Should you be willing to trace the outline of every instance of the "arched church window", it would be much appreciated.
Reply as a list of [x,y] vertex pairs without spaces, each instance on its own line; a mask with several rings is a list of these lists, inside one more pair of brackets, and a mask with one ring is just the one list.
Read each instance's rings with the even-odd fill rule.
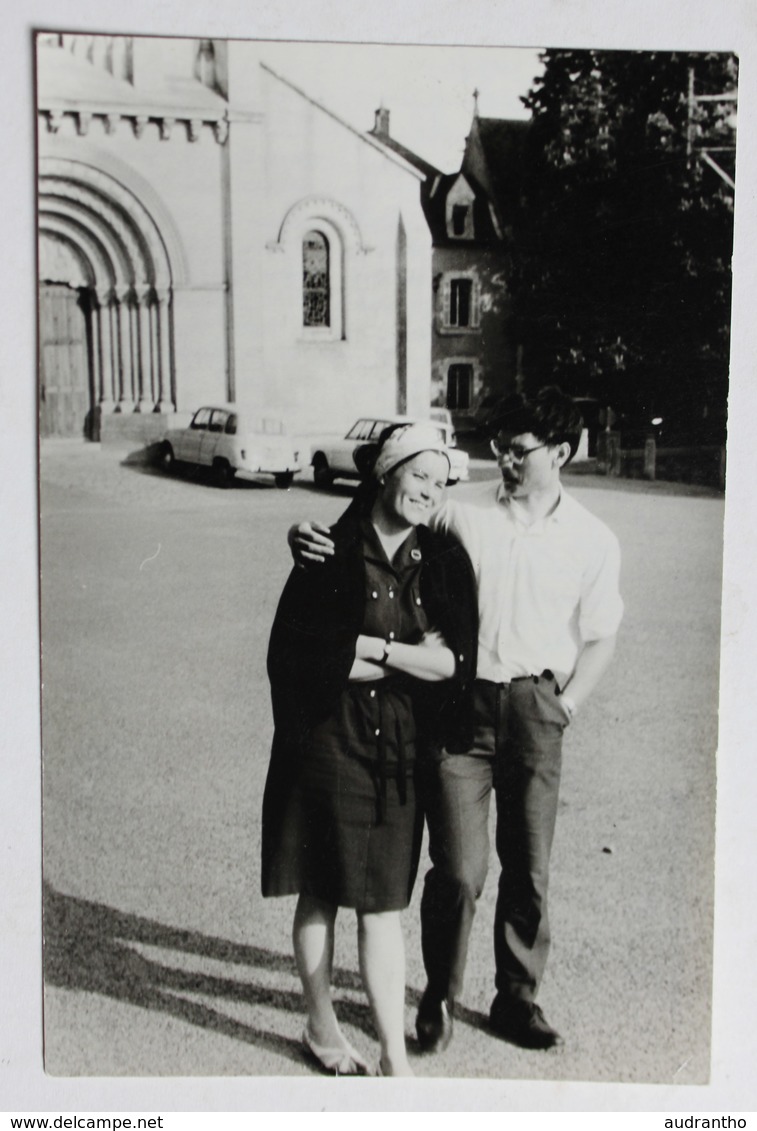
[[324,234],[315,230],[310,230],[305,234],[302,244],[303,274],[303,327],[327,327],[331,326],[330,311],[330,285],[329,244]]

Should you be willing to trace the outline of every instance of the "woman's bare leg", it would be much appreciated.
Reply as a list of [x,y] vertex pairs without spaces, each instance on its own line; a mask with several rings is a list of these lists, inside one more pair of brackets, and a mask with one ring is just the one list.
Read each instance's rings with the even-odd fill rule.
[[375,913],[358,913],[358,947],[361,976],[371,1005],[381,1046],[381,1070],[384,1075],[413,1075],[407,1058],[404,1027],[405,981],[405,963],[404,944],[399,911]]
[[309,1032],[314,1041],[326,1047],[341,1047],[344,1043],[344,1038],[340,1032],[331,997],[331,982],[334,948],[334,929],[337,907],[314,897],[300,894],[298,901],[293,926],[293,940],[295,957],[304,992],[309,1021]]

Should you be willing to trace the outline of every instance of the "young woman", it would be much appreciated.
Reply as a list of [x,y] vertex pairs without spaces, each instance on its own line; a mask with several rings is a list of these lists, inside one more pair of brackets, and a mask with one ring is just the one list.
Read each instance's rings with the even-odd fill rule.
[[357,911],[359,966],[381,1046],[380,1074],[410,1075],[404,1036],[404,947],[399,913],[409,902],[418,865],[423,817],[415,798],[414,765],[425,742],[445,740],[467,714],[459,708],[475,671],[478,618],[473,573],[463,549],[446,535],[433,534],[422,522],[441,501],[450,463],[435,428],[405,424],[384,435],[372,462],[371,489],[363,490],[331,530],[336,552],[325,565],[313,570],[294,569],[283,592],[272,631],[268,659],[275,732],[263,808],[263,893],[267,896],[298,894],[292,941],[309,1014],[302,1043],[325,1070],[339,1074],[365,1074],[366,1063],[341,1033],[332,1004],[331,989],[335,917],[340,906]]

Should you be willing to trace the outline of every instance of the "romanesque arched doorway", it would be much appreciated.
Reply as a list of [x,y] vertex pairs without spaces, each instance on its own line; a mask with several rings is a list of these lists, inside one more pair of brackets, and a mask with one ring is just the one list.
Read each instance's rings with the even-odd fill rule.
[[75,249],[63,241],[54,242],[43,238],[40,243],[39,330],[39,395],[41,436],[93,436],[96,424],[95,414],[96,398],[92,360],[91,280]]
[[83,435],[98,439],[102,414],[168,412],[175,407],[172,325],[172,272],[166,248],[155,220],[132,191],[109,173],[83,162],[61,158],[43,158],[40,163],[39,200],[39,248],[40,282],[39,333],[40,427],[41,435]]

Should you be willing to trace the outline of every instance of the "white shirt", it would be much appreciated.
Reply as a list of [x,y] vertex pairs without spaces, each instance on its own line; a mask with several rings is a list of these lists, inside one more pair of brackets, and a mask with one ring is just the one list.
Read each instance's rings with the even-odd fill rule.
[[477,581],[479,608],[479,640],[478,677],[500,682],[550,669],[563,681],[572,673],[584,643],[615,635],[622,617],[623,603],[619,593],[620,549],[615,535],[599,520],[563,490],[553,513],[528,526],[523,508],[507,496],[501,481],[478,484],[453,499],[448,498],[431,521],[432,526],[450,531],[460,540],[471,558]]

